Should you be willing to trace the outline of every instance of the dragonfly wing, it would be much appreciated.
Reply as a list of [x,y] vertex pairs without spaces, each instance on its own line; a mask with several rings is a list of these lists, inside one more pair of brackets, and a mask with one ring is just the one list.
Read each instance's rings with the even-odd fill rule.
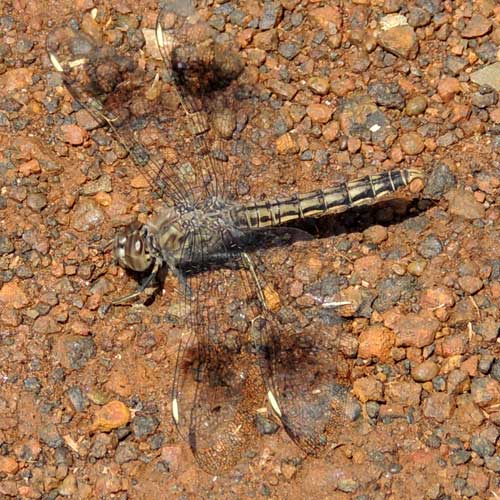
[[[252,335],[270,405],[281,421],[287,433],[306,452],[313,455],[319,454],[333,443],[338,443],[342,432],[352,415],[355,403],[351,397],[347,363],[338,346],[345,327],[342,320],[331,315],[325,323],[312,305],[298,307],[290,296],[289,287],[290,283],[283,279],[284,269],[290,265],[291,260],[286,249],[275,248],[272,252],[256,252],[252,257],[257,276],[262,288],[265,302],[265,313],[257,317],[252,325]],[[271,280],[273,274],[272,268],[278,266],[282,269],[280,282]],[[289,274],[293,277],[293,268]]]
[[93,37],[81,31],[76,31],[69,27],[60,27],[55,29],[48,35],[46,47],[49,58],[55,70],[62,75],[63,84],[77,103],[89,112],[96,122],[96,126],[106,126],[110,128],[115,138],[130,156],[139,170],[146,178],[154,192],[168,203],[179,205],[191,199],[191,193],[186,187],[186,183],[173,162],[159,153],[154,154],[145,147],[142,139],[146,136],[155,137],[161,142],[161,125],[157,122],[158,114],[158,96],[147,92],[158,83],[153,76],[142,69],[136,50],[126,46],[112,47],[103,42],[104,32]]
[[[172,395],[172,411],[174,423],[182,436],[188,442],[199,465],[209,473],[220,473],[233,467],[255,436],[254,421],[257,409],[262,403],[263,388],[248,338],[250,320],[246,314],[247,304],[252,302],[252,284],[246,270],[242,268],[239,255],[235,253],[233,259],[234,269],[218,268],[208,261],[195,271],[188,274],[185,300],[187,331],[179,346],[174,376]],[[196,251],[197,245],[195,236],[186,251]]]
[[216,32],[207,23],[199,19],[193,11],[189,17],[172,14],[179,11],[173,3],[167,1],[159,12],[155,29],[157,44],[164,63],[164,76],[167,86],[171,85],[180,103],[185,116],[187,127],[192,137],[186,145],[191,156],[193,172],[191,182],[201,197],[216,197],[228,199],[234,196],[233,189],[236,183],[236,167],[228,161],[226,141],[233,135],[237,125],[237,116],[234,109],[236,101],[235,97],[238,87],[237,78],[242,73],[244,66],[240,56],[228,45],[222,45],[215,42]]

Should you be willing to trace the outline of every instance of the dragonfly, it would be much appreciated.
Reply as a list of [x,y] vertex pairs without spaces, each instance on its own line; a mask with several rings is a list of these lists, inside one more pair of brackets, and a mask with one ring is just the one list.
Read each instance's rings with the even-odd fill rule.
[[56,28],[47,38],[48,57],[73,99],[101,125],[106,126],[128,154],[162,204],[162,208],[144,224],[134,223],[118,232],[113,243],[114,258],[124,268],[138,273],[142,278],[137,290],[113,302],[125,304],[161,286],[160,274],[166,270],[175,276],[182,299],[185,328],[178,347],[171,391],[171,411],[174,424],[189,445],[201,469],[217,474],[231,469],[254,440],[256,417],[266,401],[292,440],[307,453],[316,457],[337,443],[352,412],[348,367],[337,347],[343,324],[333,328],[318,324],[313,316],[295,313],[287,289],[280,290],[279,280],[271,278],[278,261],[283,270],[287,265],[281,250],[304,238],[303,232],[290,226],[290,222],[329,215],[356,206],[368,204],[424,177],[418,169],[404,169],[378,173],[315,191],[249,200],[241,191],[242,163],[226,155],[227,143],[242,133],[250,120],[247,114],[233,111],[239,102],[252,98],[240,83],[246,67],[234,44],[218,40],[212,29],[193,11],[186,16],[175,11],[174,2],[164,2],[158,13],[154,35],[161,65],[155,74],[136,40],[123,39],[107,46],[103,32],[98,36],[68,27]]

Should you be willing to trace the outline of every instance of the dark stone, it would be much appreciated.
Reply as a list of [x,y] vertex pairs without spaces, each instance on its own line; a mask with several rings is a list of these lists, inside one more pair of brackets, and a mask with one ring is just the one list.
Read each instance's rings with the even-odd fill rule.
[[18,39],[15,45],[16,51],[21,54],[26,54],[30,52],[33,48],[34,46],[34,42],[28,38],[22,37]]
[[481,45],[476,49],[475,48],[475,53],[479,56],[482,61],[487,63],[494,64],[497,60],[497,52],[498,48],[496,44],[491,41],[487,41]]
[[29,266],[25,264],[22,264],[16,267],[16,274],[19,278],[23,279],[27,279],[31,278],[35,275],[34,274],[32,270]]
[[417,0],[416,4],[420,7],[425,9],[433,15],[439,14],[439,13],[443,11],[444,7],[444,2],[441,0]]
[[58,431],[57,427],[53,424],[49,423],[49,424],[42,426],[39,430],[39,436],[40,440],[50,447],[55,449],[63,445],[64,442]]
[[69,359],[70,367],[75,370],[78,370],[85,366],[88,361],[96,355],[96,345],[92,338],[88,337],[73,337],[67,341],[65,346],[67,350]]
[[257,414],[255,418],[255,422],[257,429],[260,434],[267,435],[271,435],[277,432],[279,428],[279,425],[270,419],[265,417],[261,414]]
[[407,16],[408,24],[413,27],[421,27],[430,23],[431,17],[430,13],[426,10],[418,7],[413,7],[415,8],[410,8],[409,12]]
[[491,377],[499,382],[500,382],[500,359],[496,359],[491,369]]
[[163,445],[165,440],[163,433],[158,433],[151,436],[150,441],[150,446],[152,450],[156,450],[160,449]]
[[438,199],[442,197],[444,193],[453,188],[457,185],[456,178],[449,168],[445,163],[440,163],[433,168],[433,169],[427,180],[427,183],[424,190],[424,195],[433,199]]
[[368,94],[380,105],[389,108],[403,110],[405,103],[404,99],[400,93],[400,86],[396,83],[373,83],[368,86]]
[[29,377],[24,380],[23,386],[24,384],[25,389],[36,394],[39,394],[41,390],[41,385],[40,380],[36,377]]
[[373,308],[378,312],[383,312],[396,304],[404,293],[410,293],[414,291],[415,285],[414,277],[409,276],[404,276],[400,277],[393,277],[387,278],[381,281],[377,289],[379,295],[373,303]]
[[468,451],[461,449],[457,449],[459,450],[455,450],[450,453],[450,461],[452,465],[459,465],[467,463],[470,459],[472,454]]
[[135,417],[131,425],[132,431],[138,439],[148,436],[154,433],[159,425],[159,421],[156,417],[147,415],[140,415]]
[[441,441],[440,437],[433,433],[427,438],[426,443],[427,446],[434,449],[438,449],[441,445]]
[[450,146],[458,141],[457,137],[453,131],[449,131],[444,134],[437,139],[437,145],[443,148],[446,148]]
[[210,18],[210,26],[211,26],[215,29],[220,32],[223,32],[225,27],[225,20],[223,16],[221,16],[215,15]]
[[380,405],[378,402],[374,401],[368,401],[366,404],[366,411],[369,417],[372,418],[377,418],[378,415],[380,410]]
[[446,387],[446,379],[441,375],[437,375],[439,376],[434,377],[432,381],[432,383],[433,387],[436,391],[441,392],[445,391]]
[[14,250],[14,246],[10,239],[8,237],[4,235],[0,235],[0,255],[11,254]]
[[281,19],[283,11],[281,4],[278,2],[270,0],[265,0],[263,8],[263,12],[260,21],[259,26],[261,30],[268,30],[274,28],[278,24]]
[[85,397],[82,391],[79,386],[71,386],[66,392],[67,395],[75,411],[80,412],[84,410],[87,406],[87,402]]
[[120,442],[117,447],[115,454],[115,461],[121,465],[127,462],[137,459],[139,455],[138,451],[136,447],[133,443],[125,442]]
[[483,109],[496,104],[498,100],[498,93],[489,87],[486,89],[481,88],[479,92],[473,93],[471,101],[473,105],[481,109]]
[[492,457],[485,457],[485,464],[486,468],[494,472],[500,473],[500,456],[494,456]]
[[488,374],[490,371],[494,361],[494,359],[493,355],[489,354],[483,354],[480,359],[479,361],[478,368],[480,372],[484,374]]
[[4,16],[0,17],[0,29],[4,31],[9,31],[13,29],[15,25],[15,21],[13,17],[9,15]]
[[234,9],[229,18],[231,24],[243,27],[244,25],[246,15],[245,12],[239,9]]
[[7,112],[15,112],[19,111],[22,107],[22,103],[21,105],[17,100],[11,98],[7,98],[0,101],[0,109]]
[[487,456],[491,457],[495,452],[495,446],[489,441],[485,438],[481,436],[472,436],[471,443],[471,449],[476,452],[479,456],[483,458]]
[[65,446],[60,446],[56,448],[55,453],[55,461],[56,465],[58,465],[71,466],[73,463],[73,459],[70,450]]
[[449,55],[445,59],[444,68],[447,73],[457,76],[466,67],[468,63],[466,59],[458,56]]
[[420,255],[426,258],[430,258],[434,257],[438,255],[442,252],[443,248],[442,244],[438,237],[432,234],[428,236],[418,245],[417,250]]
[[278,48],[279,53],[286,59],[288,60],[292,60],[300,51],[300,47],[293,43],[281,43]]

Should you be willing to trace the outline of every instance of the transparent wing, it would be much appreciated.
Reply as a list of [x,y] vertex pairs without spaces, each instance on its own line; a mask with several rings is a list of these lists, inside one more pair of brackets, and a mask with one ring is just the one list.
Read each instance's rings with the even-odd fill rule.
[[154,191],[169,204],[180,204],[188,202],[193,199],[193,193],[177,164],[177,160],[167,153],[162,155],[160,150],[155,155],[143,145],[154,138],[164,150],[170,151],[168,139],[163,132],[164,127],[161,122],[166,120],[159,111],[159,91],[154,91],[159,85],[158,79],[142,69],[143,64],[138,60],[137,51],[131,48],[124,42],[122,46],[116,47],[106,44],[104,32],[92,36],[81,31],[76,31],[68,26],[54,29],[47,37],[47,52],[54,67],[62,76],[64,84],[74,99],[85,108],[99,125],[105,125],[109,127],[118,141],[129,154],[140,171],[146,178]]
[[[253,255],[254,265],[266,302],[263,313],[255,317],[252,326],[252,335],[262,375],[266,386],[269,402],[291,438],[308,454],[317,455],[339,441],[342,430],[351,418],[353,402],[349,394],[350,386],[346,361],[339,349],[340,339],[346,329],[341,319],[330,315],[325,323],[323,313],[311,304],[300,308],[289,296],[290,280],[283,278],[284,274],[293,276],[293,268],[284,273],[284,267],[292,265],[288,250],[283,247],[270,251],[257,252]],[[276,266],[281,270],[280,281],[273,280],[271,276],[276,276]]]
[[346,329],[341,319],[329,313],[327,317],[310,305],[300,312],[288,297],[289,281],[282,279],[278,282],[271,279],[279,266],[283,279],[283,267],[290,264],[288,248],[281,246],[285,236],[281,234],[273,249],[272,231],[264,237],[266,250],[256,251],[250,256],[235,249],[230,259],[232,269],[213,267],[214,262],[205,261],[209,272],[194,269],[188,280],[192,293],[186,300],[190,318],[189,331],[179,349],[173,388],[173,406],[174,420],[180,432],[189,443],[201,467],[210,472],[220,472],[233,466],[255,436],[254,420],[266,394],[271,407],[282,422],[284,429],[299,447],[309,454],[318,455],[341,441],[341,433],[353,415],[347,364],[339,349],[340,340]]
[[235,179],[236,170],[234,162],[228,162],[226,139],[230,139],[237,128],[238,87],[237,78],[243,72],[244,64],[238,54],[227,44],[217,43],[215,30],[197,16],[196,11],[188,9],[181,9],[179,14],[178,2],[167,1],[159,12],[156,23],[155,33],[158,47],[164,63],[164,80],[172,86],[179,100],[186,119],[187,127],[193,138],[185,144],[196,160],[194,164],[195,184],[201,198],[213,197],[229,199],[234,197]]
[[255,436],[254,421],[257,409],[262,405],[264,392],[259,372],[248,336],[251,319],[248,315],[248,305],[256,300],[247,271],[242,268],[241,258],[235,253],[232,260],[235,269],[214,268],[197,270],[188,275],[187,281],[190,291],[185,297],[188,320],[186,334],[179,345],[172,389],[172,410],[174,422],[183,438],[188,442],[199,465],[208,472],[216,474],[229,469],[236,463]]

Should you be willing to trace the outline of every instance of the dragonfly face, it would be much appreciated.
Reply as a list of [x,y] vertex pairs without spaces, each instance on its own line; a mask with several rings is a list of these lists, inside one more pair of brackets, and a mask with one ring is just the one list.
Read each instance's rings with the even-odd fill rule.
[[146,225],[138,226],[137,224],[133,224],[126,228],[124,232],[116,235],[114,242],[114,255],[119,264],[123,267],[138,272],[144,272],[150,267],[154,259],[152,252],[152,240],[153,238]]

